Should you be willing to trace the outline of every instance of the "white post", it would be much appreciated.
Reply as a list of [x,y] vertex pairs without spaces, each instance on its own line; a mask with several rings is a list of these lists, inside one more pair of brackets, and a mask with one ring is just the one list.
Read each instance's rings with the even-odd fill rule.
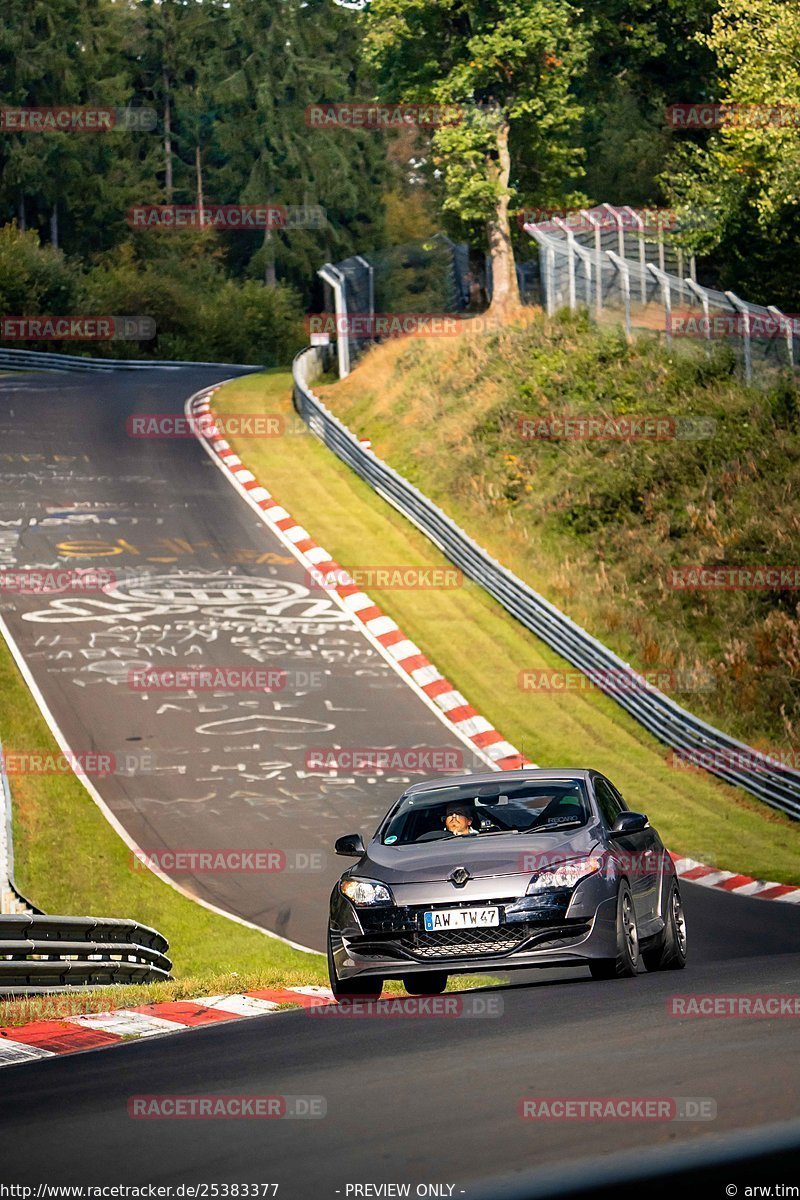
[[647,278],[646,271],[646,255],[644,231],[644,222],[640,214],[635,210],[629,206],[625,206],[623,211],[627,211],[633,218],[638,231],[639,255],[639,262],[641,274],[640,291],[642,304],[646,305],[647,300],[646,285]]
[[330,285],[333,291],[336,321],[336,333],[338,368],[340,380],[350,374],[350,362],[347,311],[345,292],[345,282],[340,272],[332,264],[328,263],[318,270],[317,274]]
[[667,346],[671,346],[672,342],[671,317],[671,300],[670,277],[652,264],[649,264],[648,270],[659,283],[661,287],[662,297],[665,314],[665,338]]
[[574,249],[575,241],[573,233],[562,219],[555,217],[552,222],[565,233],[567,245],[568,263],[568,297],[569,307],[571,311],[575,311],[576,305],[575,272],[575,254]]
[[629,339],[632,337],[630,291],[630,279],[628,266],[624,259],[616,254],[612,251],[606,251],[607,256],[620,273],[621,279],[625,313],[625,323],[626,333]]
[[744,327],[743,338],[745,381],[749,383],[752,381],[752,355],[749,310],[748,306],[732,292],[726,290],[725,295],[736,312],[744,316]]
[[794,365],[793,358],[793,338],[792,319],[787,317],[777,308],[773,306],[768,306],[768,311],[773,315],[778,318],[780,324],[786,322],[785,327],[787,348],[788,364],[791,370]]
[[[705,338],[710,344],[711,338],[709,298],[707,291],[699,285],[691,278],[687,278],[683,281],[689,289],[700,301],[703,309],[705,321]],[[710,346],[706,349],[710,350]]]
[[362,256],[356,254],[355,259],[364,266],[368,273],[368,303],[370,319],[370,328],[372,331],[372,340],[374,340],[374,273],[373,268],[369,262]]
[[602,258],[601,235],[601,223],[595,214],[588,210],[581,210],[581,215],[587,218],[594,231],[595,268],[596,288],[596,311],[599,317],[603,307],[602,288]]
[[618,211],[614,207],[606,203],[601,206],[610,214],[618,232],[618,256],[623,259],[626,257],[624,233],[624,227]]

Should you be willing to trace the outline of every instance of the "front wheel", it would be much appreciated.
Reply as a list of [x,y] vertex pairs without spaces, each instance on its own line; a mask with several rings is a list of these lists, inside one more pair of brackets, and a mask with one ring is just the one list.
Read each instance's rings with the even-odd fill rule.
[[340,980],[337,973],[333,955],[331,934],[329,929],[327,941],[327,960],[331,991],[337,1001],[353,998],[366,999],[379,998],[382,993],[384,982],[382,978],[370,976],[348,980]]
[[686,925],[679,888],[676,880],[672,878],[667,899],[666,924],[662,937],[657,944],[642,951],[642,958],[648,971],[657,971],[682,969],[686,966],[687,950]]
[[405,977],[403,981],[405,989],[410,995],[432,995],[444,993],[449,976],[444,972],[424,972]]
[[636,976],[639,960],[639,941],[632,895],[628,885],[624,882],[619,888],[617,900],[616,929],[617,954],[615,958],[590,960],[589,965],[592,978],[600,980]]

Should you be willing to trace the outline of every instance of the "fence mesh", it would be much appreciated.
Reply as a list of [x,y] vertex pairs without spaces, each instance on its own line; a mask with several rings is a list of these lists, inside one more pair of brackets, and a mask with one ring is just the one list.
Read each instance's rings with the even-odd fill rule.
[[674,338],[690,338],[710,346],[722,343],[730,348],[747,382],[771,383],[780,372],[794,371],[797,365],[796,334],[800,329],[798,319],[771,308],[746,302],[731,292],[721,292],[697,283],[694,259],[668,231],[649,229],[635,210],[605,205],[582,211],[577,220],[552,220],[524,225],[526,232],[538,242],[540,252],[542,304],[551,314],[560,308],[585,306],[602,320],[604,313],[614,319],[621,315],[629,335],[634,328],[654,330],[671,343]]

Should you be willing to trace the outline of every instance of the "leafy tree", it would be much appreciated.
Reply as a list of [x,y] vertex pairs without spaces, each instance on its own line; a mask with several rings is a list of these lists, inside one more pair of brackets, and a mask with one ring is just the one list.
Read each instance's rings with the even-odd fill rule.
[[663,175],[664,185],[675,203],[702,210],[707,221],[693,236],[697,250],[712,251],[724,286],[735,287],[751,299],[795,308],[800,297],[795,264],[800,243],[800,7],[784,0],[722,0],[710,33],[701,40],[716,54],[722,81],[718,99],[732,108],[720,127],[710,134],[705,144],[691,143],[676,150],[670,172]]
[[433,163],[442,178],[442,208],[470,229],[483,226],[492,263],[494,309],[500,310],[519,305],[509,213],[520,184],[546,198],[563,192],[564,181],[577,170],[581,156],[572,139],[580,111],[570,85],[583,69],[588,49],[585,29],[579,28],[567,0],[437,0],[372,0],[366,14],[365,56],[377,71],[381,94],[391,100],[463,106],[464,119],[443,122],[432,138]]

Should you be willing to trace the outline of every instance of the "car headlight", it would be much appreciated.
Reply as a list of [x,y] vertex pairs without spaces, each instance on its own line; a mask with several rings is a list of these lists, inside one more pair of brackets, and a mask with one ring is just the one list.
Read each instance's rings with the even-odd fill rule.
[[389,904],[393,904],[394,900],[391,891],[386,885],[379,881],[367,879],[355,878],[341,881],[341,890],[351,901],[357,907]]
[[532,894],[549,889],[568,888],[573,888],[583,879],[601,869],[602,865],[600,858],[596,857],[571,859],[551,869],[544,870],[533,877],[527,887],[526,894]]

